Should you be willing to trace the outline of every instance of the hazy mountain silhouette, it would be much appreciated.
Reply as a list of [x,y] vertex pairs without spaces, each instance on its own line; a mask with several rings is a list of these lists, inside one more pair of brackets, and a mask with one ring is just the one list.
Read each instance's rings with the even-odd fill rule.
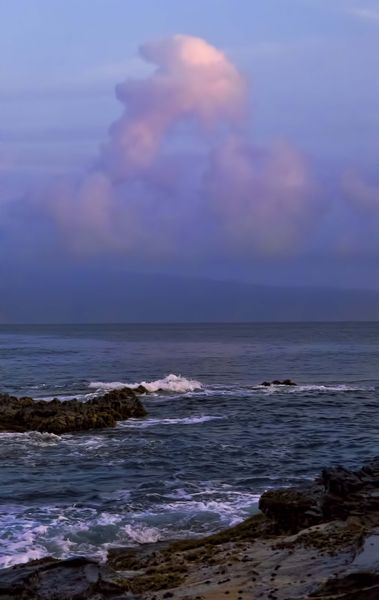
[[78,269],[55,272],[9,273],[3,277],[0,295],[0,321],[6,323],[141,322],[292,321],[353,320],[379,320],[379,291],[300,287],[272,287],[239,282],[150,274],[138,274],[116,270],[103,270],[94,272]]

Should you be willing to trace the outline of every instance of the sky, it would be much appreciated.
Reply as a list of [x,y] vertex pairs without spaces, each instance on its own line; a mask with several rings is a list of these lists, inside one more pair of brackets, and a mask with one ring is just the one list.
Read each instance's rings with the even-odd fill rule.
[[[379,11],[375,0],[191,0],[0,0],[0,274],[3,284],[30,291],[34,272],[40,277],[71,273],[71,294],[84,271],[96,278],[105,272],[165,274],[288,286],[330,286],[358,289],[379,289],[379,72],[378,65]],[[7,318],[0,299],[0,317]]]

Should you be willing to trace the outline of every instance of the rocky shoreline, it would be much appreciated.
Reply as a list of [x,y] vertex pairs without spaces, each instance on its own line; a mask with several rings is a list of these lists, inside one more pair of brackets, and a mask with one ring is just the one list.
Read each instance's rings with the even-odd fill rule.
[[169,598],[176,600],[283,600],[377,600],[379,596],[379,457],[355,472],[341,467],[324,469],[314,482],[295,488],[271,490],[261,496],[260,513],[231,528],[201,539],[143,545],[138,548],[113,548],[108,553],[107,563],[103,565],[82,557],[65,560],[46,558],[0,571],[0,598],[6,600],[163,600]]
[[127,387],[112,391],[102,396],[83,401],[77,399],[61,401],[56,398],[50,401],[36,400],[29,397],[18,398],[7,394],[0,394],[0,431],[17,432],[37,431],[57,434],[110,427],[114,427],[117,421],[146,416],[147,413],[137,394],[146,392],[145,388],[141,386],[135,390]]

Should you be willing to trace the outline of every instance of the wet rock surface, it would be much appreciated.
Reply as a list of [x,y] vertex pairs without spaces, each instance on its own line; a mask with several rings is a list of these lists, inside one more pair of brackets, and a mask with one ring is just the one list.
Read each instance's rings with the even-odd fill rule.
[[208,537],[168,543],[147,544],[136,548],[114,548],[109,551],[106,566],[83,558],[62,561],[47,558],[0,571],[0,598],[24,600],[29,597],[38,600],[107,600],[125,600],[129,599],[160,600],[171,598],[178,600],[302,600],[378,600],[379,594],[379,457],[358,471],[340,468],[325,469],[314,483],[297,488],[272,490],[263,495],[260,503],[262,512],[233,527]]
[[0,394],[0,431],[20,432],[35,431],[59,434],[70,432],[109,427],[113,427],[117,421],[130,418],[142,417],[147,414],[141,402],[134,391],[129,388],[123,388],[83,402],[75,399],[66,401],[55,399],[48,401],[38,401],[28,397],[17,398],[6,394]]

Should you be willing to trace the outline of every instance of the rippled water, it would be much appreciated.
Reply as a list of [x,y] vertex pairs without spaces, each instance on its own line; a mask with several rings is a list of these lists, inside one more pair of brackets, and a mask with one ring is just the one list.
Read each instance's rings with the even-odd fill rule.
[[[145,419],[122,422],[114,429],[60,436],[36,433],[0,433],[0,564],[4,566],[49,554],[64,556],[80,553],[104,557],[109,545],[132,544],[212,531],[236,522],[255,510],[258,497],[267,488],[311,478],[322,466],[337,463],[357,466],[365,459],[379,454],[379,324],[349,324],[134,325],[88,326],[0,327],[0,389],[17,395],[28,394],[38,398],[88,396],[127,383],[149,382],[152,394],[143,398],[149,414]],[[300,384],[294,388],[263,388],[258,384],[265,379],[290,377]]]

